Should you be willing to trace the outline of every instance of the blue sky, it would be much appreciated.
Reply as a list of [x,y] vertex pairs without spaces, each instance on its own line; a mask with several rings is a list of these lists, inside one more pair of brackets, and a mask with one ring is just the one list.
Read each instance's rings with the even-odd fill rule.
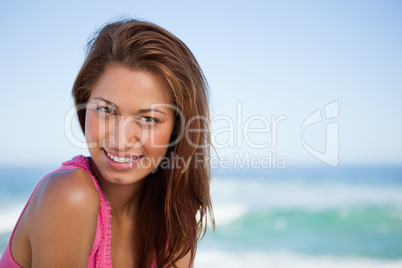
[[[339,117],[312,125],[305,133],[305,140],[310,146],[322,151],[325,147],[325,123],[334,122],[339,123],[339,165],[402,165],[402,49],[402,4],[398,1],[202,1],[195,3],[184,1],[69,1],[56,3],[52,1],[0,1],[0,78],[0,97],[2,101],[1,134],[1,145],[4,151],[0,158],[2,165],[18,166],[22,163],[33,165],[55,165],[77,154],[87,154],[86,150],[73,147],[64,134],[64,120],[73,103],[70,92],[75,77],[83,61],[86,41],[95,30],[110,20],[130,17],[148,20],[166,28],[185,42],[193,52],[201,65],[210,85],[212,118],[224,114],[235,120],[239,101],[242,107],[242,123],[252,116],[259,115],[268,119],[285,115],[286,119],[278,123],[276,148],[253,149],[246,145],[217,149],[219,156],[232,158],[237,153],[264,157],[271,151],[287,160],[287,166],[306,165],[325,165],[307,152],[301,141],[301,130],[304,120],[315,111],[334,101],[339,102]],[[272,141],[272,133],[252,133],[249,138],[257,145]],[[227,125],[221,120],[212,120],[212,127],[215,131]],[[216,135],[218,144],[230,137],[228,133]],[[264,127],[257,119],[250,126],[257,128]],[[76,125],[75,131],[80,139],[79,130]]]

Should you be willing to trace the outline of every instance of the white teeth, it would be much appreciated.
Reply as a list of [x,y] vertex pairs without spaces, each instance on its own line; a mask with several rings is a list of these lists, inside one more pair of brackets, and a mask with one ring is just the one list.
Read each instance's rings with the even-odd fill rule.
[[113,155],[109,153],[107,153],[107,154],[110,158],[116,162],[123,163],[127,163],[135,160],[140,157],[138,156],[134,158],[130,157],[131,158],[118,157]]

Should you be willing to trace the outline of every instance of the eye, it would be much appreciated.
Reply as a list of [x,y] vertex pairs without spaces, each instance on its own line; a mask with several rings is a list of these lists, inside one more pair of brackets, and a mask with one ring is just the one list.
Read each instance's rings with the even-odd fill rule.
[[97,110],[103,112],[107,114],[112,114],[116,112],[112,109],[108,107],[103,106],[99,106],[98,105]]
[[157,123],[159,122],[158,119],[157,119],[153,117],[147,116],[144,116],[140,117],[140,118],[147,123]]

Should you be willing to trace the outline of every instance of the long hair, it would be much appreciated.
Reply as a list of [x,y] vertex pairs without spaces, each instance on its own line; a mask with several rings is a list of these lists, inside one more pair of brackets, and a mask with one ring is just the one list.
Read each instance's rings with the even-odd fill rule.
[[[107,24],[89,41],[86,58],[73,86],[72,93],[77,107],[88,102],[92,89],[109,64],[117,63],[133,70],[146,71],[162,77],[171,93],[173,106],[177,107],[174,128],[171,141],[176,141],[167,150],[166,156],[155,173],[148,175],[145,180],[139,203],[139,216],[136,225],[135,240],[138,245],[135,254],[137,267],[149,267],[153,258],[156,258],[158,267],[172,265],[190,251],[193,262],[198,242],[205,234],[209,216],[214,229],[215,225],[210,196],[210,138],[208,98],[208,86],[202,71],[193,54],[182,41],[166,30],[152,23],[135,20],[125,20]],[[78,117],[82,130],[85,135],[85,116],[86,110],[77,108]],[[176,159],[184,160],[187,165],[175,165]],[[187,131],[184,139],[185,128],[191,128],[199,131]]]

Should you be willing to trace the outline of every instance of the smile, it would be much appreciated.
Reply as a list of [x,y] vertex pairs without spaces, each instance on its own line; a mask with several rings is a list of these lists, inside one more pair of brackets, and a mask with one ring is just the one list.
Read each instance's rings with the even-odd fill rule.
[[128,163],[134,161],[142,156],[138,156],[133,158],[132,157],[128,158],[115,156],[107,152],[107,154],[110,158],[116,162],[121,163]]
[[141,159],[145,156],[136,154],[130,153],[123,153],[110,149],[108,149],[102,148],[107,162],[112,168],[120,170],[128,170],[134,168],[141,160]]

